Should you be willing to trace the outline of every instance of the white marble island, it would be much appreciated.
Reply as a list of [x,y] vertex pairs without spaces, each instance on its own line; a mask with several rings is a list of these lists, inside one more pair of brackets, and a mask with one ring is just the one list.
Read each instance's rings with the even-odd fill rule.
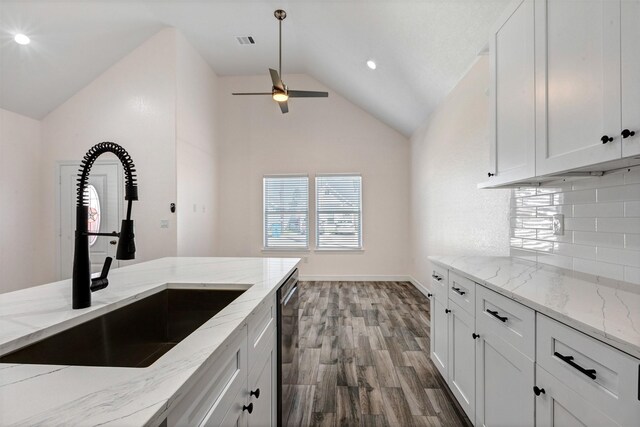
[[114,270],[109,274],[110,286],[93,294],[92,307],[80,310],[71,310],[71,281],[67,280],[0,295],[0,356],[169,287],[225,289],[248,289],[244,293],[167,353],[147,368],[125,368],[43,365],[0,364],[0,425],[155,425],[161,423],[176,402],[191,386],[200,369],[211,363],[254,311],[266,300],[274,296],[277,289],[299,263],[298,258],[164,258]]
[[502,294],[535,310],[607,343],[635,357],[640,359],[640,286],[578,273],[543,264],[538,264],[509,257],[469,256],[430,256],[431,261],[457,272],[492,290]]

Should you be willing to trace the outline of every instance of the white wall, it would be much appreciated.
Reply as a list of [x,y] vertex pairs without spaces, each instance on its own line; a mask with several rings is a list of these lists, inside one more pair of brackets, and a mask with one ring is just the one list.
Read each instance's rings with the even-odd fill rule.
[[481,57],[426,122],[411,138],[411,246],[412,256],[411,275],[420,283],[428,286],[430,274],[430,264],[426,258],[430,255],[509,255],[509,190],[478,190],[475,185],[485,179],[489,162],[489,98],[486,94],[489,82],[488,58]]
[[218,208],[216,199],[217,181],[217,138],[218,124],[216,107],[217,85],[217,77],[211,68],[179,32],[177,38],[177,103],[176,108],[177,134],[176,138],[177,148],[177,256],[210,256],[214,254],[216,237],[215,226],[218,215]]
[[[176,201],[176,113],[175,109],[176,89],[176,30],[167,28],[152,37],[44,118],[42,122],[44,205],[54,207],[56,202],[55,180],[58,161],[78,161],[91,146],[102,141],[112,141],[118,143],[128,150],[134,160],[138,174],[139,200],[133,204],[133,218],[136,222],[136,241],[137,247],[136,262],[177,254],[176,215],[169,212],[169,204]],[[49,215],[44,232],[50,239],[47,245],[50,254],[56,253],[56,224],[54,215]],[[43,261],[50,263],[50,269],[57,270],[57,260],[52,256]],[[159,222],[164,219],[169,220],[169,229],[161,229]]]
[[46,282],[52,275],[45,260],[47,252],[41,241],[46,237],[41,231],[39,225],[43,219],[52,214],[51,209],[44,209],[39,196],[40,192],[41,122],[4,110],[0,108],[0,198],[2,207],[0,213],[0,293]]
[[[327,99],[290,99],[290,113],[283,115],[270,97],[233,97],[230,92],[269,91],[271,84],[267,73],[261,76],[219,78],[221,136],[220,141],[220,186],[218,255],[241,256],[282,255],[262,252],[262,178],[264,174],[281,173],[307,173],[311,178],[318,173],[360,172],[363,178],[363,233],[364,251],[351,253],[312,252],[288,255],[308,257],[301,267],[301,274],[305,276],[405,276],[408,269],[409,245],[408,211],[409,201],[409,145],[407,139],[332,91]],[[292,89],[328,90],[319,83],[307,75],[285,75],[286,82]],[[314,246],[313,183],[311,179],[310,246]]]

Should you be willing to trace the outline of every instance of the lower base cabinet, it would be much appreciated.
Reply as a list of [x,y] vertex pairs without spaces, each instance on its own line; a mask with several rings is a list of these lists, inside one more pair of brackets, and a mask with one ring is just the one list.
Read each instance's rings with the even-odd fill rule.
[[448,310],[447,306],[441,303],[440,300],[433,296],[430,303],[431,311],[431,335],[430,339],[431,349],[431,357],[434,364],[444,378],[448,379],[448,350],[449,346],[448,339]]
[[276,426],[275,419],[276,415],[277,396],[274,390],[276,379],[276,374],[274,373],[275,359],[272,348],[268,353],[263,363],[257,363],[253,370],[249,376],[249,382],[250,398],[249,405],[252,405],[252,412],[248,418],[248,426],[253,427]]
[[536,366],[536,382],[539,394],[536,398],[535,406],[536,416],[536,426],[545,427],[559,427],[576,426],[595,427],[620,425],[599,411],[597,407],[584,399],[542,368]]
[[476,377],[475,373],[476,347],[476,342],[474,338],[475,326],[475,318],[455,303],[449,301],[448,326],[448,379],[451,390],[471,421],[475,418],[476,394],[475,385]]
[[475,425],[491,427],[522,427],[534,425],[534,395],[532,390],[534,383],[534,362],[529,359],[499,337],[486,331],[479,331],[476,357],[476,412]]

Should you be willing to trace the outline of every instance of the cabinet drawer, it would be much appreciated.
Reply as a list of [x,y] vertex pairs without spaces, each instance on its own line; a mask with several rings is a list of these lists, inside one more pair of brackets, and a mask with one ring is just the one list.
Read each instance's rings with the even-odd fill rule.
[[273,345],[271,341],[275,333],[276,325],[275,296],[261,305],[248,319],[248,345],[249,349],[248,356],[248,365],[250,370],[260,357],[266,357],[263,351],[268,345]]
[[432,292],[435,297],[439,299],[446,305],[446,300],[448,297],[448,271],[447,269],[436,264],[432,264],[432,275],[431,286]]
[[640,374],[640,361],[599,341],[545,316],[538,313],[536,318],[537,334],[537,363],[569,388],[594,404],[607,415],[622,425],[636,425],[640,417],[640,391],[638,382]]
[[466,311],[473,316],[475,316],[475,293],[476,283],[465,277],[459,275],[453,272],[450,272],[449,277],[449,291],[448,295],[450,300],[457,304]]
[[490,332],[507,342],[531,360],[535,359],[535,312],[529,308],[482,286],[476,286],[476,326],[480,335]]
[[236,338],[229,344],[224,352],[209,364],[202,372],[193,374],[199,377],[194,384],[171,412],[168,418],[168,425],[185,426],[199,425],[206,418],[211,418],[212,413],[224,415],[227,411],[231,401],[241,389],[246,393],[246,378],[247,374],[246,357],[247,353],[246,340],[247,333],[246,326],[237,331]]

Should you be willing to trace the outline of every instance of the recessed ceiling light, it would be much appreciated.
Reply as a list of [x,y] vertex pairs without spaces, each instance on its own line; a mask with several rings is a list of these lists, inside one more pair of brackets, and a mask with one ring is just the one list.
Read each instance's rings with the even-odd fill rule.
[[23,34],[16,34],[14,38],[15,42],[21,45],[26,45],[30,43],[30,38],[27,36]]
[[377,67],[376,63],[372,60],[368,60],[366,63],[368,67],[372,70],[375,70]]

